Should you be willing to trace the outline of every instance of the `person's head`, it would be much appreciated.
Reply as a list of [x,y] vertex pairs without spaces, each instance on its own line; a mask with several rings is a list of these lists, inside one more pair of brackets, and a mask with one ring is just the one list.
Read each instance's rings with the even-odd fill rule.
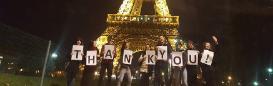
[[91,45],[94,47],[96,47],[96,41],[91,41]]
[[113,44],[113,39],[112,41],[111,37],[108,37],[107,39],[107,43],[112,44]]
[[129,42],[125,42],[125,48],[128,49],[130,48],[130,43]]
[[183,46],[184,46],[184,44],[183,40],[181,40],[178,42],[178,46],[179,48]]
[[204,42],[204,48],[210,50],[211,48],[211,44],[208,42]]
[[188,48],[190,49],[194,49],[195,48],[194,43],[193,41],[189,40],[188,43]]
[[149,44],[146,44],[146,50],[150,50],[151,49]]
[[150,50],[155,50],[155,47],[150,47]]
[[114,44],[113,40],[111,40],[107,42],[110,44]]
[[184,42],[180,43],[182,42],[178,42],[175,49],[177,50],[175,51],[181,50],[182,49],[184,44],[182,43]]
[[160,42],[164,43],[165,41],[165,37],[163,36],[158,37],[160,38]]
[[76,42],[77,45],[81,45],[82,43],[82,42],[79,38]]

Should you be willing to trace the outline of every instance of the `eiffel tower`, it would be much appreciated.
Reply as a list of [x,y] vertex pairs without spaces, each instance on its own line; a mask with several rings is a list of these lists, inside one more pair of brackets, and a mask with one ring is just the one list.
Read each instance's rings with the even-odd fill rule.
[[[108,14],[107,17],[106,24],[107,22],[107,27],[106,29],[97,40],[97,45],[99,49],[101,48],[103,44],[107,43],[107,40],[110,39],[114,41],[114,43],[117,47],[117,52],[120,52],[120,48],[124,40],[127,40],[130,44],[130,49],[136,52],[137,51],[144,50],[147,43],[148,45],[155,46],[159,40],[159,36],[165,36],[168,40],[174,50],[175,44],[175,39],[179,34],[177,29],[179,26],[179,16],[171,16],[167,5],[166,0],[123,0],[123,2],[120,7],[117,14]],[[154,8],[155,14],[153,15],[141,15],[141,9],[144,2],[152,2],[150,1],[154,2]],[[114,65],[117,64],[115,60]],[[119,56],[121,55],[116,55]]]

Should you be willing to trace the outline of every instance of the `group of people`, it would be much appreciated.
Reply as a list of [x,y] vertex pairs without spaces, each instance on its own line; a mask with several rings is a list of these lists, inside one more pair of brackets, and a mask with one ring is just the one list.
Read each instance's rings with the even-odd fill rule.
[[[190,40],[186,43],[182,42],[178,42],[174,50],[164,36],[160,36],[157,45],[153,46],[147,44],[145,50],[140,51],[140,56],[136,62],[140,65],[138,69],[140,73],[141,78],[138,84],[140,86],[151,86],[149,85],[156,86],[215,86],[215,80],[213,75],[215,69],[210,65],[200,63],[200,59],[197,60],[199,61],[198,65],[187,65],[187,50],[193,50],[200,51],[199,59],[203,51],[203,50],[207,50],[215,52],[215,48],[218,44],[218,39],[214,36],[212,36],[213,42],[203,42],[203,48],[197,50],[195,43]],[[132,80],[132,67],[130,64],[126,64],[122,63],[122,61],[124,50],[130,50],[130,42],[124,41],[120,50],[119,69],[119,73],[117,79],[117,83],[113,83],[112,81],[113,63],[116,56],[116,50],[112,51],[114,59],[103,59],[103,56],[105,56],[104,47],[106,45],[114,45],[113,40],[109,40],[101,49],[101,53],[97,52],[97,57],[101,65],[99,73],[98,86],[120,86],[124,82],[124,78],[126,75],[126,86],[131,86]],[[169,67],[170,63],[169,60],[157,60],[155,65],[151,65],[147,64],[147,56],[145,51],[149,50],[156,51],[157,50],[156,46],[162,46],[167,46],[167,55],[168,59],[171,59],[172,52],[176,51],[183,52],[183,66],[173,66]],[[74,61],[70,60],[66,66],[67,86],[73,86],[75,79],[77,73],[79,69],[79,64],[83,61]],[[81,82],[81,86],[94,86],[94,73],[98,66],[84,66],[83,76]],[[98,50],[98,49],[93,41],[91,44],[92,45],[88,50]],[[82,45],[81,40],[77,40],[76,45]],[[104,80],[106,74],[108,79]],[[157,51],[154,55],[158,55]],[[82,57],[85,53],[81,53]],[[187,45],[187,48],[183,47]],[[105,83],[102,82],[105,81]]]

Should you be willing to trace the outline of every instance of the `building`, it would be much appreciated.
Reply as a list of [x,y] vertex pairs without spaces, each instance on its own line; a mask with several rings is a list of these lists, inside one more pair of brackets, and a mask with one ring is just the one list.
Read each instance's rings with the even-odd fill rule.
[[36,72],[41,70],[43,66],[44,58],[45,57],[48,44],[48,41],[46,40],[22,31],[13,27],[3,24],[0,23],[0,56],[4,57],[3,58],[1,64],[1,70],[2,72],[15,73],[20,73],[29,74],[31,75],[35,73],[36,70]]

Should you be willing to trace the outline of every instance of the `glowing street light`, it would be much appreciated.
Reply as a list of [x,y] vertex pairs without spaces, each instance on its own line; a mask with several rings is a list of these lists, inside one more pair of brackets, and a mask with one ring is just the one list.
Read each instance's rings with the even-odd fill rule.
[[228,86],[231,86],[231,82],[232,78],[233,77],[229,76],[227,77],[228,81],[227,84],[228,82]]
[[23,68],[22,68],[18,71],[23,72]]
[[0,65],[2,62],[3,56],[0,56]]
[[224,84],[226,82],[223,81],[220,83]]
[[52,53],[51,57],[53,58],[57,58],[59,56],[55,53]]
[[230,76],[228,76],[228,80],[232,80],[232,77]]
[[240,86],[241,86],[241,82],[238,82],[237,85]]
[[253,84],[254,86],[258,86],[260,84],[256,81],[254,81]]
[[99,73],[97,71],[94,73],[96,77],[97,75],[98,77]]

